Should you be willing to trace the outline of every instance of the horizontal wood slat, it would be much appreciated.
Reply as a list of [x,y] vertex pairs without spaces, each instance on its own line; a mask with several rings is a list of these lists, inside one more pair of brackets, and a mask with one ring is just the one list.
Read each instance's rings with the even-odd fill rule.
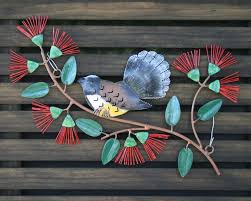
[[[223,45],[226,48],[238,48],[249,49],[251,46],[251,27],[204,27],[198,26],[190,27],[182,26],[184,27],[176,26],[128,26],[92,26],[80,25],[70,26],[64,25],[66,26],[57,26],[71,35],[75,42],[81,47],[125,47],[172,48],[196,48],[203,47],[209,43],[215,43]],[[33,45],[28,39],[20,34],[13,25],[0,25],[0,38],[5,39],[0,41],[0,47],[29,47]],[[48,26],[45,35],[46,39],[45,46],[51,46],[51,34],[52,26]]]
[[140,190],[218,190],[239,190],[246,191],[251,190],[250,181],[251,183],[251,170],[245,169],[222,169],[222,174],[220,177],[215,174],[212,169],[196,169],[194,168],[186,178],[179,177],[176,169],[158,168],[150,169],[152,168],[119,168],[115,169],[109,168],[61,168],[0,168],[0,189],[7,189],[74,189],[97,190],[95,189],[112,190],[117,190],[121,189],[126,190],[131,190],[135,189]]
[[[96,74],[102,76],[123,76],[124,69],[126,65],[128,58],[134,53],[122,54],[111,54],[84,54],[76,55],[78,66],[78,75],[83,75]],[[223,73],[218,73],[213,77],[223,76],[231,72],[235,72],[236,71],[240,72],[241,77],[251,77],[251,68],[248,67],[251,66],[251,61],[250,56],[246,55],[235,55],[239,63],[234,65],[223,71]],[[170,65],[171,73],[172,71],[172,76],[182,77],[186,76],[184,74],[178,71],[171,66],[172,62],[178,55],[169,55],[168,50],[163,52],[161,51],[157,51],[159,54],[163,54]],[[0,69],[0,75],[8,75],[9,73],[8,69],[9,61],[9,54],[0,54],[0,66],[2,66]],[[207,69],[208,61],[206,56],[202,56],[200,65],[201,75],[203,76],[207,76]],[[27,59],[41,61],[41,57],[40,54],[23,54]],[[35,71],[32,75],[48,75],[44,67],[40,67],[39,70]],[[60,58],[55,60],[55,61],[60,68],[66,61],[67,57]],[[180,55],[182,52],[180,50]]]
[[11,3],[5,1],[1,1],[0,18],[3,19],[15,19],[24,18],[31,15],[36,15],[40,13],[44,15],[48,15],[53,19],[66,19],[75,20],[79,19],[84,20],[156,20],[250,20],[251,7],[248,1],[224,1],[220,3],[216,1],[202,1],[204,2],[196,1],[184,1],[180,0],[176,1],[144,2],[129,2],[93,1],[90,2],[86,1],[78,1],[72,2],[55,0],[50,3],[42,1],[43,0],[37,1],[34,5],[27,0],[20,1],[16,0]]
[[[54,140],[50,139],[1,139],[0,144],[0,160],[7,161],[13,161],[17,160],[24,161],[89,161],[100,161],[100,158],[104,141],[91,139],[83,139],[80,145],[72,146],[62,145],[57,145]],[[251,162],[251,141],[227,141],[219,140],[214,143],[215,151],[213,157],[216,162]],[[177,158],[177,154],[181,147],[186,145],[184,142],[176,140],[171,140],[172,138],[168,141],[168,144],[164,151],[159,155],[157,161],[162,161],[175,162]],[[208,162],[202,155],[195,151],[194,161],[199,162]],[[203,144],[207,144],[207,141],[203,141]]]
[[[150,103],[154,105],[166,105],[169,100],[171,96],[175,95],[179,98],[182,105],[191,105],[194,94],[198,88],[198,85],[194,83],[190,84],[172,84],[165,98],[154,100],[146,100]],[[0,83],[0,104],[31,104],[31,99],[24,98],[20,95],[25,88],[32,83],[18,83],[14,84],[6,83]],[[227,100],[222,96],[211,91],[207,89],[203,90],[199,96],[196,103],[198,104],[202,104],[206,102],[211,99],[217,98],[221,98],[225,99],[224,105],[233,105],[237,106],[244,105],[251,105],[251,85],[247,84],[240,84],[241,89],[240,91],[239,102],[236,104],[231,102]],[[55,104],[67,104],[70,102],[55,88],[50,88],[50,93],[45,97],[39,100],[44,103]],[[83,104],[87,104],[79,84],[75,84],[67,88],[68,93],[74,98]]]
[[[237,112],[233,113],[227,112],[220,112],[216,117],[216,122],[215,133],[230,134],[251,134],[251,125],[250,123],[251,113],[246,112]],[[40,132],[35,127],[32,117],[31,111],[0,111],[0,128],[1,132]],[[151,124],[160,126],[167,127],[164,118],[164,111],[141,111],[137,112],[132,112],[125,114],[122,118],[139,121]],[[111,121],[98,118],[84,112],[72,112],[72,114],[75,118],[90,118],[95,119],[102,124],[106,132],[110,132],[112,131],[130,127],[130,126],[123,124],[111,122]],[[191,132],[189,113],[185,111],[182,115],[180,122],[177,126],[176,130],[185,133]],[[211,120],[206,122],[200,122],[197,127],[198,132],[203,133],[209,134],[211,127]],[[49,131],[57,132],[59,131],[63,116],[61,116],[60,121],[58,120],[52,125]]]
[[250,197],[233,196],[235,197],[225,196],[207,196],[209,197],[203,196],[102,196],[104,195],[96,196],[69,196],[65,195],[67,196],[0,196],[0,201],[46,201],[98,201],[150,201],[154,200],[161,201],[171,201],[169,200],[176,201],[226,201],[251,201]]

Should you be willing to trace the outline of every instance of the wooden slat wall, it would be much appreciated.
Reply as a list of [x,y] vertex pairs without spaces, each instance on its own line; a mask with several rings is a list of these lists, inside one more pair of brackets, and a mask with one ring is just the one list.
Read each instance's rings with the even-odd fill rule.
[[[227,1],[207,0],[202,2],[198,0],[188,1],[183,0],[169,1],[76,1],[58,0],[50,1],[12,0],[6,1],[0,0],[0,111],[0,187],[0,201],[28,201],[85,200],[92,201],[125,200],[146,201],[150,200],[199,201],[250,201],[251,183],[251,140],[251,115],[250,111],[251,105],[251,2],[247,0],[231,0]],[[131,168],[119,167],[113,164],[103,167],[99,159],[103,142],[80,134],[81,146],[57,146],[53,140],[60,126],[60,121],[55,123],[46,135],[41,135],[34,125],[31,115],[31,101],[20,97],[21,91],[33,81],[49,80],[45,70],[40,68],[32,77],[26,78],[14,85],[8,81],[8,51],[13,49],[22,53],[26,56],[40,61],[39,50],[20,34],[16,30],[15,25],[25,18],[32,15],[49,15],[50,20],[45,36],[45,46],[50,47],[52,26],[60,27],[71,35],[81,48],[81,54],[77,56],[78,68],[78,76],[96,74],[106,79],[117,81],[122,79],[123,70],[129,55],[144,49],[155,50],[164,55],[170,62],[182,52],[195,48],[203,48],[206,44],[217,43],[232,50],[240,63],[226,70],[227,74],[239,70],[241,77],[240,83],[241,91],[238,104],[234,104],[226,100],[222,109],[216,118],[215,137],[215,152],[213,156],[222,171],[222,176],[217,177],[204,157],[195,152],[195,164],[190,174],[185,178],[180,178],[176,169],[177,152],[185,143],[175,138],[171,138],[166,149],[155,162],[148,162],[144,165]],[[189,122],[189,111],[192,97],[198,86],[186,79],[184,75],[171,68],[172,72],[172,86],[166,98],[150,101],[154,106],[150,111],[129,112],[123,117],[158,125],[165,126],[163,115],[166,103],[173,94],[179,96],[182,104],[183,115],[177,129],[191,136],[191,130]],[[41,101],[48,104],[67,105],[67,100],[53,87],[50,94]],[[211,122],[204,122],[197,127],[205,145],[208,142]],[[110,123],[106,120],[97,119],[108,133],[128,125]],[[205,90],[198,99],[196,108],[209,100],[220,96]],[[75,98],[86,104],[78,84],[74,84],[68,92]],[[201,64],[202,76],[206,76],[206,62],[205,51],[202,49],[202,60]],[[74,110],[73,117],[91,117],[83,112]],[[66,61],[66,57],[58,59],[59,66]],[[214,77],[224,77],[223,72]]]

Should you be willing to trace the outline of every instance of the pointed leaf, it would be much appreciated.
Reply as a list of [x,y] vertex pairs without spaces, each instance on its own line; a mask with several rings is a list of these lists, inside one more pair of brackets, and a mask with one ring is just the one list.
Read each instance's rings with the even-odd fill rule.
[[86,134],[93,137],[97,137],[98,136],[102,133],[103,129],[101,125],[97,122],[91,119],[86,119],[80,118],[76,120],[76,123],[79,129],[81,130]]
[[70,116],[72,115],[67,114],[65,118],[64,119],[63,123],[62,124],[63,127],[71,128],[75,126],[75,123],[72,117]]
[[182,148],[179,153],[178,160],[178,169],[181,176],[181,177],[185,177],[188,173],[190,170],[192,166],[193,160],[193,153],[191,149],[189,148]]
[[211,101],[205,104],[199,109],[197,114],[199,119],[203,121],[209,120],[210,119],[215,116],[215,115],[219,110],[220,109],[222,104],[222,100],[221,99],[218,99]]
[[124,147],[133,147],[137,145],[137,143],[133,137],[128,136],[125,141],[124,143]]
[[187,73],[187,77],[196,82],[199,82],[200,78],[200,72],[198,68],[196,68],[192,70]]
[[136,135],[136,136],[139,141],[143,144],[146,142],[149,136],[149,133],[147,132],[138,132],[134,134]]
[[23,90],[22,94],[21,95],[22,97],[29,98],[39,98],[43,97],[47,95],[49,91],[49,87],[47,83],[43,82],[39,82],[32,84]]
[[75,57],[73,56],[71,56],[66,62],[64,65],[63,69],[62,70],[61,77],[61,81],[66,85],[71,85],[74,81],[76,77],[77,70],[77,66]]
[[101,158],[103,166],[104,165],[105,165],[111,161],[117,154],[119,150],[120,146],[120,144],[119,140],[115,139],[110,139],[106,141],[103,147]]
[[168,103],[166,108],[165,115],[165,119],[167,124],[171,126],[174,126],[179,122],[181,113],[180,104],[178,98],[175,96],[173,96]]

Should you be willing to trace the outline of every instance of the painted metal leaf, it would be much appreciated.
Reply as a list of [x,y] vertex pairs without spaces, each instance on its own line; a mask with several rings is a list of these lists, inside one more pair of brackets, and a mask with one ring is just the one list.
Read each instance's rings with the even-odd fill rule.
[[199,119],[203,121],[209,120],[210,119],[215,116],[215,115],[220,109],[222,104],[222,100],[221,99],[218,99],[211,101],[205,104],[201,107],[199,109],[197,114]]
[[185,177],[188,173],[190,170],[192,166],[193,160],[193,153],[191,149],[189,148],[182,148],[179,153],[178,158],[178,169],[181,177]]
[[76,120],[76,124],[80,130],[81,130],[88,135],[93,137],[97,137],[98,136],[102,133],[103,129],[101,125],[97,122],[91,119],[86,119],[80,118]]
[[181,114],[180,104],[178,98],[175,96],[173,96],[168,103],[166,108],[165,115],[165,119],[167,124],[171,126],[174,126],[179,122]]
[[43,82],[39,82],[32,84],[23,90],[22,94],[21,95],[22,97],[29,98],[39,98],[43,97],[47,95],[49,91],[49,87],[47,83]]
[[61,77],[61,81],[66,85],[71,85],[74,81],[76,77],[77,70],[77,66],[75,56],[71,56],[66,62],[64,65],[63,69],[62,70]]
[[115,139],[110,139],[106,141],[103,147],[101,158],[103,166],[104,165],[105,165],[111,161],[117,154],[120,148],[120,144],[119,140]]

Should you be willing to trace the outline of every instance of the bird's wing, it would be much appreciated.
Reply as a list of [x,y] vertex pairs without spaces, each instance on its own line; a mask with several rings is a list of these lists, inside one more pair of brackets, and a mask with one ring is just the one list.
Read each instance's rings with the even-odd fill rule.
[[122,109],[131,110],[140,110],[150,108],[151,106],[150,104],[145,102],[141,100],[140,99],[137,94],[130,89],[127,85],[122,82],[114,83],[109,81],[103,80],[101,80],[100,85],[100,90],[99,92],[101,96],[104,100],[112,105]]

